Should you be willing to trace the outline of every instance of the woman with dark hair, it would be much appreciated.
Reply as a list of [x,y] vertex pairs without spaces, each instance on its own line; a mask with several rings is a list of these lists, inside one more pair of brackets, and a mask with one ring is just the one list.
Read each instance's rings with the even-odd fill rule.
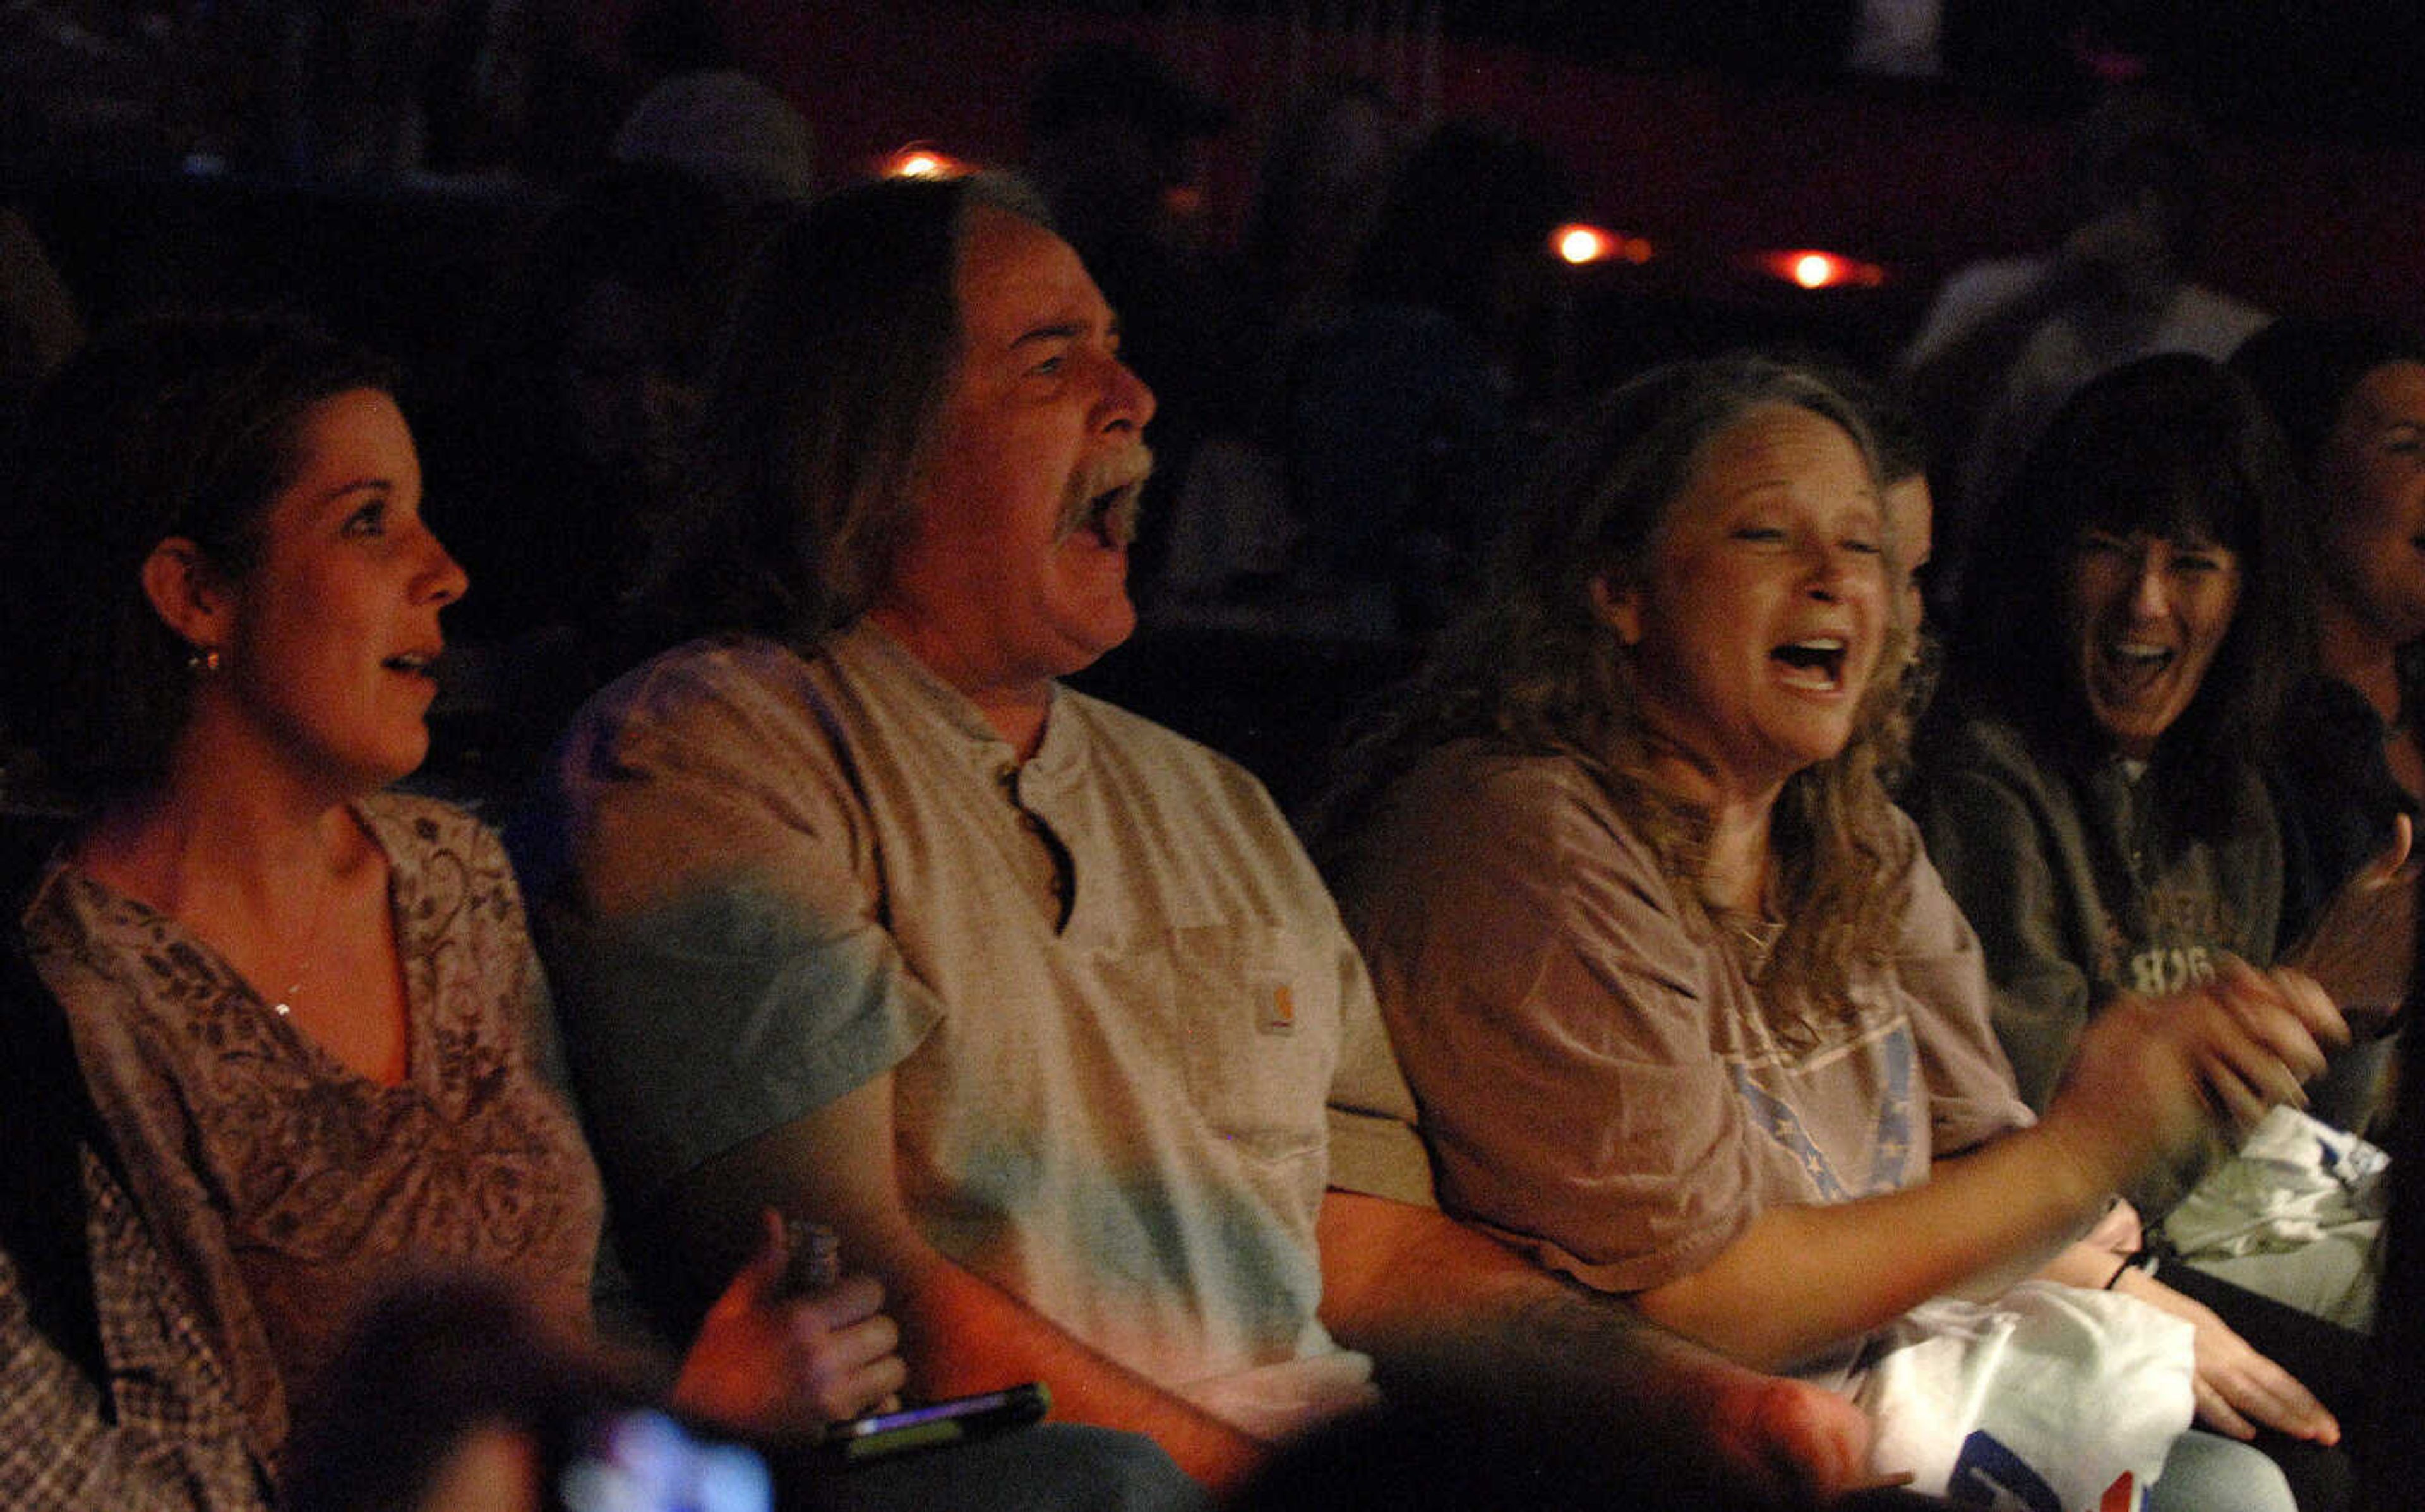
[[[769,214],[733,203],[706,180],[665,164],[621,164],[579,180],[529,230],[490,298],[490,317],[474,334],[453,413],[450,497],[432,501],[464,562],[515,586],[491,604],[465,606],[463,633],[491,640],[571,626],[590,640],[616,631],[679,488],[731,292],[769,227]],[[574,562],[594,565],[594,574],[561,570]]]
[[[2025,1097],[2043,1107],[2085,1024],[2122,994],[2160,995],[2211,977],[2224,956],[2261,963],[2274,960],[2283,884],[2282,841],[2262,766],[2311,637],[2302,539],[2289,518],[2299,489],[2273,427],[2243,383],[2205,358],[2172,354],[2133,362],[2087,387],[2057,416],[1996,518],[1952,630],[1943,716],[1921,741],[1914,803],[1934,857],[1983,940],[1997,993],[1996,1025]],[[2168,1212],[2212,1157],[2210,1150],[2130,1194],[2150,1219]]]
[[637,598],[661,537],[683,501],[691,438],[732,288],[766,231],[769,214],[734,202],[709,181],[663,163],[620,164],[576,182],[529,231],[495,288],[428,435],[433,521],[470,573],[502,591],[478,595],[449,617],[458,647],[437,732],[434,772],[508,807],[557,733],[586,694],[659,647]]
[[[2279,939],[2287,946],[2305,937],[2331,895],[2393,840],[2401,815],[2414,822],[2425,799],[2425,741],[2416,719],[2425,701],[2425,338],[2375,321],[2285,319],[2249,339],[2230,359],[2277,422],[2304,483],[2297,517],[2314,557],[2315,668],[2293,691],[2275,772],[2284,839],[2285,882]],[[2387,1036],[2354,1044],[2311,1093],[2316,1115],[2349,1130],[2365,1133],[2383,1104],[2390,1055]],[[2407,995],[2404,974],[2370,1007],[2394,1008]]]
[[[590,1152],[552,1078],[546,998],[503,849],[465,813],[383,789],[423,760],[442,612],[464,593],[466,578],[422,520],[420,467],[385,363],[278,319],[169,318],[130,326],[88,347],[39,396],[10,491],[8,707],[76,818],[21,917],[28,958],[59,1005],[101,1125],[122,1156],[127,1185],[225,1377],[254,1460],[279,1465],[297,1393],[310,1390],[354,1306],[394,1269],[443,1260],[497,1270],[559,1326],[586,1331],[602,1204]],[[700,1336],[676,1394],[699,1409],[764,1426],[806,1426],[881,1401],[903,1378],[874,1283],[856,1279],[795,1305],[781,1299],[781,1245],[772,1240]]]
[[[2288,518],[2298,489],[2275,429],[2243,382],[2205,358],[2174,354],[2134,361],[2090,384],[2062,409],[2031,454],[1975,560],[1952,633],[1947,689],[1919,746],[1912,805],[1947,884],[1980,935],[1994,990],[1994,1025],[2026,1099],[2050,1108],[2096,1025],[2117,1011],[2173,1011],[2185,994],[2274,961],[2283,877],[2281,837],[2263,762],[2310,637],[2301,538]],[[2337,921],[2296,955],[2337,998],[2382,968],[2378,908],[2405,895],[2385,886],[2404,857],[2404,837],[2344,895]],[[2149,1225],[2162,1221],[2229,1149],[2215,1138],[2146,1172],[2124,1192]],[[2338,1434],[2240,1403],[2203,1403],[2211,1421],[2243,1437],[2265,1425],[2326,1445]],[[2337,1390],[2337,1330],[2322,1330],[2290,1361],[2304,1376]],[[2181,1267],[2180,1285],[2240,1324],[2251,1303]],[[2114,1282],[2141,1295],[2160,1283],[2132,1269]],[[2296,1466],[2315,1454],[2267,1440]]]
[[[2177,994],[2168,1013],[2112,1014],[2090,1031],[2065,1089],[2033,1128],[1991,1036],[1976,944],[1880,780],[1901,753],[1908,610],[1866,426],[1852,405],[1808,373],[1757,358],[1663,368],[1610,395],[1549,457],[1514,517],[1490,596],[1441,645],[1392,715],[1348,757],[1352,778],[1325,819],[1344,915],[1366,955],[1434,1156],[1442,1204],[1588,1286],[1627,1295],[1650,1318],[1760,1367],[1848,1365],[1871,1333],[1942,1293],[1999,1291],[2028,1274],[2096,1288],[2113,1265],[2074,1240],[2139,1170],[2199,1138],[2218,1107],[2249,1122],[2323,1060],[2314,1038],[2337,1034],[2337,1016],[2301,978],[2247,971]],[[2305,1394],[2232,1338],[2198,1338],[2198,1399]],[[2265,1499],[2267,1467],[2208,1437],[2172,1438],[2176,1469],[2210,1455],[2205,1482]]]

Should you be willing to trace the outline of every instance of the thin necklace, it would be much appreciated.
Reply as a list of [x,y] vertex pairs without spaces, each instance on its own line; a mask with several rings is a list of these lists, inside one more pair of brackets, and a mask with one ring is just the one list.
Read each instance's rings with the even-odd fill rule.
[[334,869],[329,867],[320,878],[304,934],[295,954],[293,977],[285,989],[270,1006],[274,1013],[282,1018],[291,1016],[293,1008],[309,975],[329,895],[333,888]]

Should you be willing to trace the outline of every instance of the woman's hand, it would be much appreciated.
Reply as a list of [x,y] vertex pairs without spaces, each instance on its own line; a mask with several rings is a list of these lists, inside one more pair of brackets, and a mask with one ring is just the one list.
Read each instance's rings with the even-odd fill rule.
[[2305,1104],[2301,1083],[2324,1069],[2321,1042],[2345,1043],[2349,1033],[2339,1014],[2312,980],[2288,968],[2260,973],[2235,958],[2224,957],[2212,980],[2159,997],[2122,994],[2091,1019],[2043,1122],[2067,1151],[2090,1191],[2126,1188],[2151,1162],[2187,1152],[2218,1118],[2244,1129],[2254,1126],[2275,1103]]
[[2384,1032],[2406,997],[2416,941],[2418,869],[2409,865],[2413,836],[2412,820],[2404,814],[2397,817],[2392,842],[2325,903],[2305,940],[2284,961],[2312,977],[2346,1016],[2373,1034]]
[[706,1314],[671,1394],[673,1406],[740,1429],[770,1437],[811,1432],[835,1421],[896,1406],[907,1369],[896,1351],[900,1334],[893,1321],[881,1312],[883,1294],[876,1281],[862,1275],[845,1277],[830,1287],[800,1297],[784,1296],[783,1277],[789,1256],[780,1217],[767,1209],[765,1241]]
[[2194,1388],[2198,1420],[2213,1430],[2243,1440],[2253,1438],[2258,1424],[2328,1446],[2339,1442],[2340,1431],[2337,1420],[2305,1387],[2282,1367],[2252,1347],[2210,1309],[2143,1272],[2134,1269],[2124,1272],[2112,1287],[2192,1324],[2194,1330],[2195,1372]]
[[[2304,973],[2285,967],[2261,973],[2234,956],[2221,958],[2215,978],[2200,989],[2170,996],[2192,1052],[2193,1062],[2210,1103],[2242,1133],[2255,1127],[2273,1106],[2284,1104],[2305,1106],[2303,1084],[2325,1069],[2324,1044],[2348,1042],[2348,1027],[2327,995]],[[2192,1011],[2183,1011],[2182,998],[2202,997]]]

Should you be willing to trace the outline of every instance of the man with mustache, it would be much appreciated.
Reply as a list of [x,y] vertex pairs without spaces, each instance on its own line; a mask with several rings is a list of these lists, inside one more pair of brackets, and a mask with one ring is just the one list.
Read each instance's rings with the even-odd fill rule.
[[1564,1285],[1431,1206],[1428,1170],[1362,967],[1314,870],[1259,784],[1212,752],[1059,684],[1132,632],[1126,561],[1154,398],[1118,360],[1116,320],[1073,252],[1018,185],[983,178],[846,189],[777,237],[738,309],[701,465],[706,497],[665,586],[678,622],[716,635],[666,654],[599,695],[559,752],[543,851],[525,858],[576,1074],[621,1217],[659,1257],[658,1290],[699,1292],[769,1204],[828,1222],[889,1290],[916,1391],[938,1396],[1041,1377],[1063,1417],[1147,1433],[1208,1486],[1239,1482],[1277,1440],[1373,1400],[1373,1359],[1491,1393],[1582,1404],[1636,1447],[1654,1439],[1764,1489],[1830,1490],[1861,1473],[1867,1425],[1836,1398],[1729,1365]]

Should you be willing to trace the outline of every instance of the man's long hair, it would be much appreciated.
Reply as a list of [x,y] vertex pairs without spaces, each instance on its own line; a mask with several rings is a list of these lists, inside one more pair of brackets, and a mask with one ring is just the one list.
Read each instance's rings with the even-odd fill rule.
[[677,635],[757,632],[806,650],[863,614],[885,588],[905,540],[964,342],[955,284],[969,217],[981,205],[1048,225],[1042,202],[1020,182],[992,174],[941,180],[891,179],[856,184],[825,198],[771,237],[732,312],[699,441],[695,491],[656,570],[650,597],[666,629]]
[[[1761,357],[1742,355],[1657,368],[1615,390],[1578,420],[1530,483],[1494,560],[1491,588],[1475,609],[1443,634],[1424,666],[1346,749],[1342,779],[1310,820],[1318,851],[1329,859],[1379,807],[1389,786],[1433,748],[1469,737],[1518,754],[1569,756],[1593,773],[1634,830],[1650,845],[1697,925],[1708,926],[1700,887],[1710,829],[1709,816],[1652,778],[1664,748],[1643,718],[1631,656],[1594,613],[1593,583],[1638,584],[1646,579],[1674,502],[1689,488],[1712,440],[1764,407],[1800,406],[1841,427],[1874,470],[1872,442],[1857,408],[1809,370]],[[1759,976],[1779,1031],[1792,1033],[1818,1013],[1846,1005],[1856,962],[1886,957],[1903,900],[1887,885],[1908,860],[1880,776],[1902,758],[1907,728],[1900,678],[1912,644],[1909,626],[1892,625],[1845,750],[1792,776],[1776,804],[1774,838],[1789,922]]]

